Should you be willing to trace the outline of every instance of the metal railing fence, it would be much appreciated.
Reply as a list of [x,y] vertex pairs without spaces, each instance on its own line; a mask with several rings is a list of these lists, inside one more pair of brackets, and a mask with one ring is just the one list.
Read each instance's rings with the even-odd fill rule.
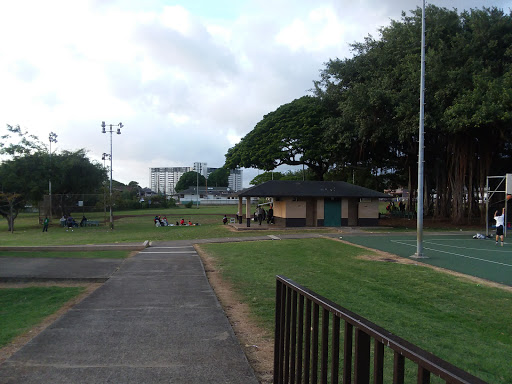
[[413,364],[416,368],[415,381],[419,384],[430,384],[432,374],[451,384],[486,384],[486,382],[393,334],[348,310],[282,276],[277,276],[276,293],[274,364],[274,384],[289,383],[315,384],[320,383],[369,384],[371,379],[374,384],[384,383],[385,346],[392,350],[392,383],[404,384],[406,375],[405,366]]

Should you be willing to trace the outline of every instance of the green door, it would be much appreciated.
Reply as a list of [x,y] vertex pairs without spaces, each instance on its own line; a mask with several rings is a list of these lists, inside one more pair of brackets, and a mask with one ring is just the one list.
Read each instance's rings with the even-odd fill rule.
[[324,226],[329,227],[337,227],[341,226],[341,199],[336,199],[326,198],[324,201]]

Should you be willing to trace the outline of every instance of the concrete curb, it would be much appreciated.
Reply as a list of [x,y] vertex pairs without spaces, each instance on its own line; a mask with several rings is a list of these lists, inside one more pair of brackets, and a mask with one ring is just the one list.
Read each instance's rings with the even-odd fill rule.
[[144,243],[140,244],[95,244],[73,245],[49,246],[0,246],[0,251],[71,251],[106,251],[117,250],[140,251],[148,247],[150,242],[147,239]]
[[72,278],[67,278],[51,277],[47,278],[43,277],[0,277],[0,283],[41,283],[45,282],[60,283],[104,283],[109,280],[110,277],[94,277],[86,278],[88,277]]

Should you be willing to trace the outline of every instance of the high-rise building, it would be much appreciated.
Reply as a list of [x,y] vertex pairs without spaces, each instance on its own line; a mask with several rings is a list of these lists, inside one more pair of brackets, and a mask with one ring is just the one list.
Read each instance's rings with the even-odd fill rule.
[[220,168],[216,168],[208,167],[207,170],[207,176],[208,174],[207,178],[209,177],[211,173],[219,169]]
[[231,190],[236,191],[242,190],[243,189],[242,184],[242,169],[238,168],[236,169],[230,170],[230,174],[228,178],[228,186]]
[[[210,174],[219,168],[208,168],[207,163],[195,162],[193,167],[170,167],[150,168],[150,187],[153,192],[170,195],[176,194],[175,187],[176,185],[183,174],[190,171],[195,171],[202,175],[207,179]],[[238,191],[242,189],[242,170],[239,168],[231,170],[228,179],[228,187],[233,191]]]
[[176,193],[175,186],[183,174],[192,170],[192,167],[162,167],[160,168],[150,168],[150,187],[152,191],[163,194],[172,195]]
[[193,170],[206,178],[208,177],[208,170],[207,163],[195,162],[194,163]]

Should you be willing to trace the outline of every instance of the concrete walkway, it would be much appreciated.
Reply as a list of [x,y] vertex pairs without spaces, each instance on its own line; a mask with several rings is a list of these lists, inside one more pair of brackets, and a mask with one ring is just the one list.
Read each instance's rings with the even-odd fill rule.
[[[257,380],[207,279],[201,261],[191,244],[199,241],[181,241],[155,244],[117,266],[112,266],[112,275],[105,284],[47,328],[0,366],[0,383],[239,383],[256,384]],[[51,270],[60,269],[67,260],[55,260],[46,264]],[[102,260],[95,260],[99,275],[106,274]],[[95,276],[90,270],[87,276]]]

